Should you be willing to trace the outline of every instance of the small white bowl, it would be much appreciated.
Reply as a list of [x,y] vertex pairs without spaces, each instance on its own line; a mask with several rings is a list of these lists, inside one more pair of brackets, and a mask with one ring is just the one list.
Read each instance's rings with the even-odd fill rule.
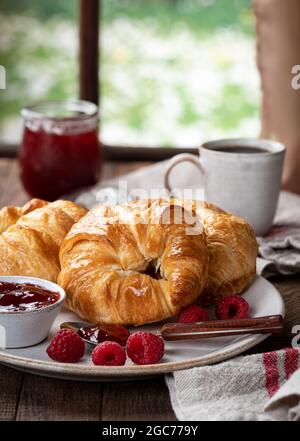
[[0,311],[0,347],[5,348],[19,348],[31,346],[38,344],[47,337],[51,327],[65,300],[65,290],[58,285],[49,281],[33,277],[13,276],[0,276],[0,282],[5,282],[23,284],[32,284],[50,291],[59,294],[59,301],[41,308],[28,311]]

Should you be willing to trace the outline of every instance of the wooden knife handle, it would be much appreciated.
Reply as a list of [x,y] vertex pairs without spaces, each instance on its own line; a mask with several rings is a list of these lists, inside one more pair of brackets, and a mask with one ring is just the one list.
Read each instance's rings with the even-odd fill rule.
[[208,338],[220,336],[238,335],[247,334],[262,333],[281,334],[283,329],[283,319],[281,315],[275,315],[271,316],[252,318],[229,320],[221,320],[204,322],[200,322],[188,324],[176,323],[168,323],[163,326],[161,330],[161,334],[164,339],[169,341],[176,340],[190,340]]

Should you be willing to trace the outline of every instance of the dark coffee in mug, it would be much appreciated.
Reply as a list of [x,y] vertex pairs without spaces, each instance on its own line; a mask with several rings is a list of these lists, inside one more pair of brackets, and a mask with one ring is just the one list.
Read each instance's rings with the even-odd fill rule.
[[227,146],[225,147],[216,147],[210,148],[217,151],[218,151],[230,153],[255,154],[265,153],[269,153],[269,151],[268,150],[256,147],[248,146]]

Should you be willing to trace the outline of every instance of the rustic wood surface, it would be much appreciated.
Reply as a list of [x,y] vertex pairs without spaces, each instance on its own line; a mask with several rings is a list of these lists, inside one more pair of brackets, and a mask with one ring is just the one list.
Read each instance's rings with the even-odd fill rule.
[[[176,419],[171,407],[169,396],[163,377],[159,377],[132,382],[88,383],[50,379],[22,373],[0,365],[0,420],[101,420],[105,421],[148,420],[164,420],[171,421]],[[269,351],[290,346],[293,335],[291,331],[294,325],[300,325],[300,277],[276,277],[271,280],[280,291],[285,301],[286,309],[285,331],[283,337],[271,337],[247,353]],[[19,180],[18,166],[16,160],[6,159],[0,159],[0,208],[8,204],[21,205],[28,199]],[[149,164],[148,162],[114,162],[105,164],[103,176],[106,179],[118,176]]]

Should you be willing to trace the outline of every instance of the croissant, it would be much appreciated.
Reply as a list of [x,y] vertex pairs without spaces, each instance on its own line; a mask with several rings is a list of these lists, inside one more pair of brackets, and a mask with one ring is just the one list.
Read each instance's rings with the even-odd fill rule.
[[[93,209],[76,224],[72,228],[63,242],[60,252],[61,271],[57,281],[67,292],[66,305],[81,317],[95,323],[99,322],[131,325],[137,325],[161,320],[177,314],[181,308],[195,301],[202,292],[207,280],[208,264],[208,252],[205,235],[202,228],[194,235],[187,234],[187,226],[184,220],[179,223],[175,222],[174,213],[177,206],[172,201],[152,200],[145,200],[112,207],[100,206]],[[164,216],[169,213],[169,222],[164,222]]]
[[22,207],[8,206],[3,207],[0,211],[0,235],[10,226],[14,224],[24,215],[38,208],[42,208],[49,203],[45,201],[40,199],[33,199],[28,202]]
[[[208,279],[205,287],[199,299],[199,303],[203,305],[215,304],[219,298],[229,295],[238,294],[242,293],[251,283],[255,277],[256,273],[256,260],[258,252],[258,248],[255,234],[251,226],[243,219],[226,212],[220,208],[212,204],[201,201],[185,201],[196,211],[203,225],[207,238],[209,257]],[[182,201],[177,200],[173,201],[178,205],[183,205]]]
[[[246,221],[206,202],[196,201],[182,201],[174,199],[169,202],[170,207],[186,206],[197,215],[204,227],[205,234],[187,236],[183,230],[183,225],[163,225],[154,221],[149,211],[162,214],[161,208],[166,206],[167,201],[136,201],[112,208],[101,206],[94,209],[73,226],[63,243],[60,251],[61,271],[58,281],[67,290],[67,306],[82,317],[93,322],[100,322],[130,324],[140,324],[163,319],[177,313],[181,307],[198,299],[199,303],[205,305],[215,303],[220,297],[243,292],[252,282],[256,273],[257,242],[253,229]],[[148,273],[149,267],[155,268],[155,279]]]
[[2,234],[0,234],[0,275],[20,275],[38,277],[52,281],[56,281],[60,268],[58,255],[60,246],[64,238],[74,223],[78,221],[86,212],[85,209],[69,201],[58,201],[51,203],[39,200],[33,200],[22,208],[8,207],[1,210],[0,215],[0,223]]

